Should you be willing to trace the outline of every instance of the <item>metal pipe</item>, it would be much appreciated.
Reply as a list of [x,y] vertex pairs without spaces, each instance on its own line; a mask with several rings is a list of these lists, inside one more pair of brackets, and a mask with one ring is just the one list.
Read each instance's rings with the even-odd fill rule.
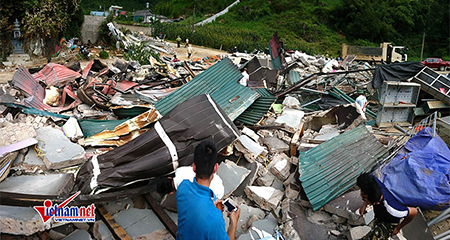
[[434,112],[433,127],[433,139],[436,135],[436,124],[437,116],[437,112],[438,111]]
[[449,230],[445,232],[435,236],[434,239],[439,240],[446,240],[450,239],[450,230]]
[[[449,208],[445,210],[440,214],[433,219],[428,222],[427,225],[430,226],[436,224],[436,223],[449,217],[450,215],[450,208]],[[446,218],[443,218],[444,217]]]

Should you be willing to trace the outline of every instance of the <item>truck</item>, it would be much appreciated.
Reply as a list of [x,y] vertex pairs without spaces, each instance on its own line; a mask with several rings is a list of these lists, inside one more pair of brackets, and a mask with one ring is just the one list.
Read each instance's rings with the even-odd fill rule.
[[449,66],[450,68],[450,63],[449,61],[445,61],[439,58],[428,58],[424,61],[422,61],[422,64],[430,68],[434,68],[439,70],[440,71],[445,71]]
[[406,48],[403,46],[392,46],[392,44],[388,42],[380,43],[380,47],[372,47],[354,46],[345,44],[342,44],[342,57],[344,58],[350,55],[355,55],[355,60],[364,61],[370,61],[390,63],[396,63],[408,61],[407,60]]

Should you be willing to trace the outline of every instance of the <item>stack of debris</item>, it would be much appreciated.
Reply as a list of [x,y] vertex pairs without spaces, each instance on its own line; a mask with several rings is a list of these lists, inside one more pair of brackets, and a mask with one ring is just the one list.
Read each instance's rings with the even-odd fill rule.
[[[158,59],[149,56],[149,65],[118,59],[106,62],[95,59],[82,68],[85,63],[73,62],[62,64],[51,63],[39,68],[19,68],[9,84],[0,87],[0,126],[3,134],[0,143],[0,202],[0,231],[7,234],[48,236],[52,239],[113,239],[117,237],[139,239],[174,239],[177,218],[175,195],[160,196],[155,190],[155,179],[173,174],[175,168],[192,165],[194,148],[201,141],[209,139],[221,150],[218,174],[224,183],[225,196],[242,209],[237,232],[239,239],[252,239],[270,236],[282,239],[358,239],[370,230],[366,225],[374,219],[373,210],[360,219],[358,210],[363,203],[354,187],[358,176],[388,162],[410,138],[409,132],[398,125],[398,119],[413,124],[415,119],[396,118],[380,121],[375,119],[387,119],[385,111],[389,103],[397,117],[405,106],[411,115],[419,104],[420,85],[408,83],[394,83],[388,78],[379,97],[371,82],[381,74],[372,76],[373,67],[368,64],[349,61],[340,62],[295,51],[282,51],[273,36],[270,55],[235,53],[229,57],[215,56],[188,62],[172,62],[168,55]],[[42,206],[46,199],[61,204],[73,193],[72,203],[80,206],[94,204],[98,213],[91,223],[62,224],[56,221],[42,221],[33,206]],[[127,42],[147,41],[143,35],[141,39],[116,32],[117,36]],[[443,89],[437,98],[447,104],[449,89]],[[424,80],[418,84],[427,84],[424,73],[410,74],[410,78]],[[150,44],[150,48],[171,52]],[[438,76],[439,81],[449,80]]]

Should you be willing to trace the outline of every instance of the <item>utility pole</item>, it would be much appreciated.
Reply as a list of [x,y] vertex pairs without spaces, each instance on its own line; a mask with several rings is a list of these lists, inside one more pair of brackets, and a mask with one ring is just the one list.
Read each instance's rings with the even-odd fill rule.
[[424,44],[425,38],[425,33],[423,33],[423,38],[421,52],[420,61],[422,61],[423,57]]
[[194,6],[193,14],[192,25],[192,35],[194,33],[194,29],[195,17],[195,4]]

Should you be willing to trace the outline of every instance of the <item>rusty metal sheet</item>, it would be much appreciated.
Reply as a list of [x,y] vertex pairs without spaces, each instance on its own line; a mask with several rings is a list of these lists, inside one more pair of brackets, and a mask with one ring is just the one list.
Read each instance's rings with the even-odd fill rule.
[[118,147],[123,145],[127,143],[149,130],[150,129],[142,129],[134,131],[131,132],[113,139],[93,139],[88,141],[90,142],[85,142],[85,145],[94,146],[116,146]]
[[23,91],[29,96],[33,96],[38,98],[42,100],[45,96],[45,92],[44,88],[40,85],[39,84],[28,71],[27,69],[22,66],[16,71],[12,79],[13,86]]
[[82,76],[81,75],[81,74],[70,69],[62,65],[54,63],[49,63],[40,71],[34,74],[33,75],[36,81],[40,81],[44,82],[47,86],[64,86],[70,82],[72,82],[76,79]]
[[[85,139],[85,146],[95,146],[91,144],[98,144],[99,142],[105,144],[109,141],[105,140],[114,140],[114,141],[118,140],[118,137],[128,134],[131,132],[138,130],[158,120],[163,116],[153,107],[145,112],[116,126],[113,130],[106,130]],[[125,141],[126,137],[123,138]],[[127,140],[130,141],[131,139]]]

